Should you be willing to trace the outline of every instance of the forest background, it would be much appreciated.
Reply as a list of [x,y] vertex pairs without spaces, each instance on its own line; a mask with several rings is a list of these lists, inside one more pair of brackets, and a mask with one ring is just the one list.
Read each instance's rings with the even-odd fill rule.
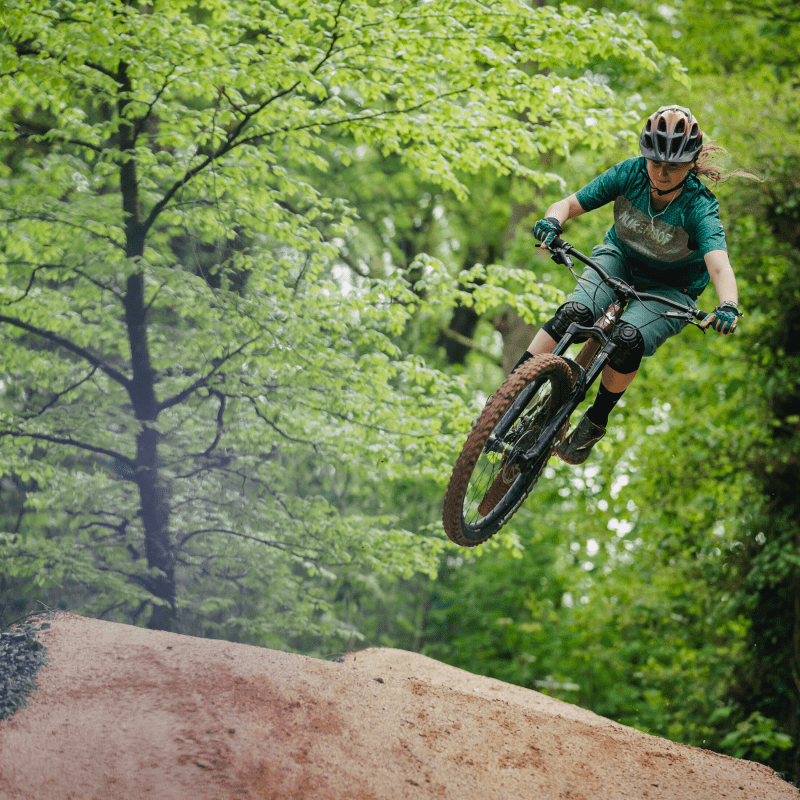
[[[396,646],[555,696],[655,735],[769,764],[795,783],[800,779],[800,565],[797,353],[800,321],[799,12],[793,1],[688,0],[539,6],[516,0],[181,1],[7,0],[0,7],[0,627],[44,605],[96,617],[326,657],[361,646]],[[554,463],[511,525],[487,545],[468,551],[446,542],[439,520],[443,488],[470,421],[574,281],[536,250],[529,227],[550,204],[636,150],[637,134],[650,111],[670,101],[692,107],[706,135],[728,150],[725,167],[751,170],[764,180],[731,179],[716,188],[745,316],[735,338],[687,330],[650,359],[614,414],[612,431],[584,468]],[[612,223],[610,207],[570,223],[564,237],[587,252]],[[716,305],[711,287],[699,306]]]

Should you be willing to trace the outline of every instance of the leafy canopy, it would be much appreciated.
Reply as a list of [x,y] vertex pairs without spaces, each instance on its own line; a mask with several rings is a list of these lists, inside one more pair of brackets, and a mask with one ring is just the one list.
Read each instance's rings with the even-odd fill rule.
[[[5,3],[0,44],[0,325],[0,468],[26,495],[23,523],[1,535],[11,572],[48,586],[84,586],[86,612],[136,618],[148,604],[168,605],[173,595],[200,631],[275,642],[281,631],[325,627],[324,580],[352,566],[396,575],[432,570],[440,538],[413,537],[378,500],[393,481],[441,480],[467,420],[462,387],[398,348],[395,338],[429,296],[456,303],[460,295],[435,259],[421,263],[417,288],[396,273],[383,282],[344,276],[341,245],[357,214],[328,186],[326,191],[310,177],[356,157],[359,146],[399,158],[419,176],[465,198],[465,175],[481,170],[520,175],[537,184],[553,179],[536,166],[539,154],[581,143],[602,147],[627,119],[610,104],[611,90],[589,67],[612,56],[633,69],[655,70],[660,56],[631,18],[570,8],[534,8],[519,0],[424,2],[239,1],[130,3],[37,1]],[[488,269],[479,300],[485,307],[506,300],[501,271]],[[525,291],[536,302],[537,286],[520,275],[511,276]]]

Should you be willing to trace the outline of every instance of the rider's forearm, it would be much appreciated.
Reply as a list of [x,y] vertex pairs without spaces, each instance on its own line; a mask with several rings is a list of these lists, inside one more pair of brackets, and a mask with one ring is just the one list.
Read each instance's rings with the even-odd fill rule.
[[544,216],[558,219],[561,224],[570,219],[585,213],[584,209],[580,205],[575,194],[554,203],[547,209]]
[[715,250],[706,254],[705,259],[707,269],[719,299],[720,303],[727,301],[738,302],[738,292],[736,279],[727,254],[724,250]]

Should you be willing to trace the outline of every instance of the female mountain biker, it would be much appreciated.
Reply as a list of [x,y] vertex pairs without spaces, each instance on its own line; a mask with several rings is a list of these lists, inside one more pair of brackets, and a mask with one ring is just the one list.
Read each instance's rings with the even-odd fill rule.
[[[660,108],[646,120],[639,141],[641,156],[614,165],[577,192],[552,204],[532,230],[543,248],[562,232],[564,222],[610,202],[614,202],[614,223],[601,244],[593,249],[592,256],[609,274],[621,278],[640,289],[696,307],[695,301],[711,280],[720,302],[701,324],[725,335],[733,332],[741,315],[737,303],[737,284],[728,256],[716,198],[698,178],[702,175],[717,184],[722,170],[706,161],[711,152],[723,149],[705,142],[697,120],[688,109],[671,104]],[[644,304],[634,299],[627,307],[614,337],[619,348],[603,371],[601,385],[594,403],[556,452],[566,463],[581,464],[587,459],[593,446],[605,435],[610,413],[634,378],[644,356],[651,356],[666,339],[680,332],[687,322],[660,317],[651,303]],[[514,370],[533,355],[552,352],[572,321],[590,327],[609,303],[608,295],[596,289],[596,273],[587,267],[575,290],[536,335]]]

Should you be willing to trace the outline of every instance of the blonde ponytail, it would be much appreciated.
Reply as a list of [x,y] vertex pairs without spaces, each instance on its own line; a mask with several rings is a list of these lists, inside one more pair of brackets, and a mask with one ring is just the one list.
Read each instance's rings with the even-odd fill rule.
[[728,172],[717,162],[718,157],[727,154],[727,150],[711,141],[706,141],[695,159],[691,172],[697,176],[705,179],[715,186],[721,182],[733,177],[743,177],[761,182],[765,180],[747,171],[739,170]]

